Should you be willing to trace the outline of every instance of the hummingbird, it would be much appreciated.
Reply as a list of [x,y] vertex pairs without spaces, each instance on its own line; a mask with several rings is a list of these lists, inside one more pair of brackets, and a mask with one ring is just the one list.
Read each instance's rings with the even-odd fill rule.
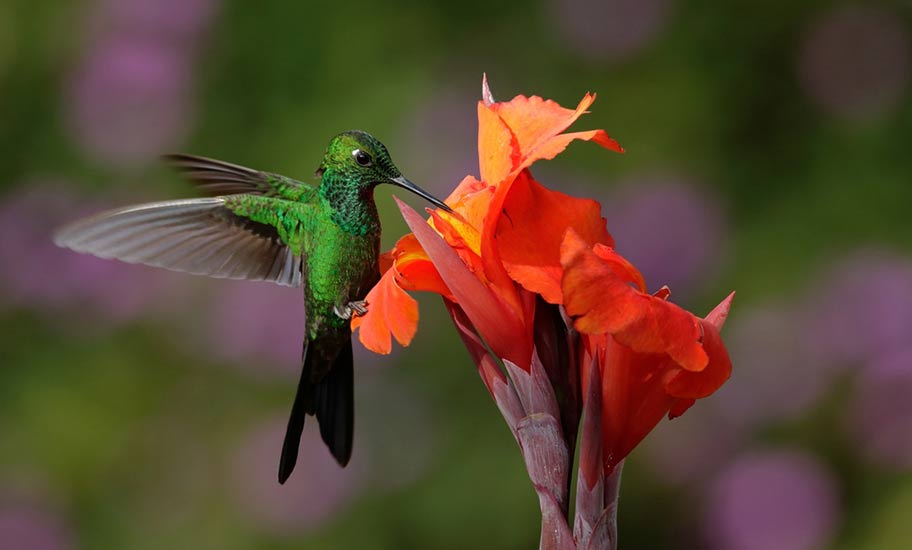
[[280,175],[207,158],[177,153],[163,157],[208,196],[149,203],[119,208],[73,222],[59,230],[54,237],[56,245],[101,257],[219,278],[267,281],[290,287],[303,287],[306,317],[301,372],[281,452],[278,474],[279,483],[285,483],[295,467],[306,415],[315,415],[323,441],[343,468],[351,457],[353,438],[353,356],[350,323],[351,317],[365,314],[369,305],[363,298],[380,279],[378,263],[381,227],[373,193],[378,184],[391,184],[407,189],[449,213],[451,208],[403,176],[380,141],[364,131],[354,130],[340,133],[331,140],[316,173],[321,182],[314,186]]

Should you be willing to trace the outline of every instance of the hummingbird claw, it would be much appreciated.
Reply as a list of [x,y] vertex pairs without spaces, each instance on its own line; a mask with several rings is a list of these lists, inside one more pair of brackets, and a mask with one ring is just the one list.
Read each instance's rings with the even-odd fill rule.
[[342,308],[337,306],[333,309],[336,315],[343,319],[347,320],[353,317],[359,317],[365,315],[368,311],[368,302],[364,300],[350,302]]

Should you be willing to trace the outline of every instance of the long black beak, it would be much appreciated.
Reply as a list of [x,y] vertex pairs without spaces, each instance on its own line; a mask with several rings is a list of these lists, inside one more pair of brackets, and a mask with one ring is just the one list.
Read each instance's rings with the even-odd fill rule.
[[390,179],[391,183],[410,191],[449,213],[454,213],[454,211],[442,201],[436,198],[429,193],[425,191],[403,176],[398,176],[400,177]]

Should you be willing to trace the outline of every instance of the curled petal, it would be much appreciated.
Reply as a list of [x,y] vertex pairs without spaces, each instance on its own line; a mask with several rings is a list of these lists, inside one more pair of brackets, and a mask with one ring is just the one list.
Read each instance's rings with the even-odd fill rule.
[[397,244],[393,253],[395,260],[394,268],[397,282],[401,288],[413,291],[427,291],[436,293],[451,299],[451,293],[432,262],[420,245],[414,234],[407,234]]
[[697,399],[707,397],[716,391],[731,376],[732,364],[717,327],[708,320],[700,320],[703,333],[703,346],[709,358],[706,368],[698,372],[680,370],[671,375],[665,382],[665,389],[672,396],[684,399]]
[[697,317],[671,303],[640,291],[618,275],[611,265],[598,255],[572,229],[567,232],[561,250],[561,262],[564,268],[562,287],[566,312],[574,318],[577,330],[588,333],[610,333],[619,342],[637,352],[668,354],[676,363],[689,370],[698,371],[704,369],[709,359],[701,344],[701,332]]
[[483,268],[480,253],[480,234],[465,223],[450,216],[445,216],[437,211],[430,211],[432,225],[443,238],[450,247],[454,249],[469,269],[483,278]]
[[[605,261],[608,268],[624,281],[632,285],[644,293],[647,291],[646,283],[642,275],[636,267],[631,264],[628,260],[616,252],[614,248],[600,244],[596,244],[593,249],[594,253]],[[653,295],[662,300],[667,300],[670,295],[670,289],[666,286],[663,287]]]
[[432,210],[432,225],[449,243],[456,245],[460,242],[476,255],[481,255],[481,229],[484,225],[484,219],[494,195],[494,189],[477,180],[471,176],[467,176],[446,201],[459,214],[455,215],[439,210]]
[[509,275],[526,289],[540,294],[549,303],[558,304],[563,302],[560,283],[563,270],[560,261],[560,249],[565,229],[570,226],[586,243],[613,245],[613,241],[606,228],[606,220],[601,216],[599,203],[593,200],[576,198],[544,187],[530,177],[519,177],[516,181],[505,201],[495,235],[500,256]]

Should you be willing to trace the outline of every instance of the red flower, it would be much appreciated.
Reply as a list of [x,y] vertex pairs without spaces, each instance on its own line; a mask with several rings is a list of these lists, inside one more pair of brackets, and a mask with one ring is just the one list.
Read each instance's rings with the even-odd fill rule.
[[[564,305],[576,328],[582,333],[586,354],[598,364],[602,388],[602,449],[605,472],[609,473],[655,426],[665,414],[673,418],[685,412],[694,402],[715,392],[731,375],[731,363],[719,333],[729,310],[733,294],[727,298],[704,320],[667,301],[670,293],[665,287],[654,295],[646,293],[642,275],[630,264],[612,250],[598,244],[592,248],[570,230],[566,234],[562,248]],[[588,376],[584,368],[582,387],[585,396],[588,385]]]
[[[360,341],[377,354],[391,352],[391,334],[401,345],[408,345],[415,332],[418,318],[415,303],[403,290],[429,290],[455,299],[498,356],[527,366],[532,352],[531,327],[533,295],[522,296],[514,281],[522,282],[528,291],[541,292],[552,303],[559,302],[559,273],[540,274],[534,267],[539,258],[524,254],[510,226],[511,215],[521,222],[534,221],[541,240],[531,252],[554,265],[558,265],[561,235],[571,219],[572,227],[595,242],[612,242],[595,201],[574,198],[545,188],[534,181],[527,169],[536,160],[553,158],[575,139],[591,141],[621,153],[623,149],[602,130],[563,133],[596,99],[588,93],[573,111],[547,99],[519,96],[506,103],[494,103],[485,83],[483,101],[478,102],[479,134],[479,164],[481,180],[468,175],[445,201],[458,215],[435,211],[429,224],[437,236],[411,228],[416,233],[402,238],[390,253],[394,263],[366,298],[370,305],[368,314],[353,320],[352,329],[360,328]],[[414,246],[416,236],[423,249]],[[438,245],[444,241],[447,251]]]
[[[703,320],[668,301],[670,291],[664,287],[654,294],[647,293],[644,278],[636,268],[617,253],[596,200],[576,198],[544,187],[534,179],[528,168],[537,160],[554,158],[573,140],[593,141],[613,151],[624,150],[602,130],[564,133],[596,99],[588,93],[574,110],[540,98],[519,96],[506,103],[495,103],[485,82],[478,107],[480,180],[468,175],[446,201],[456,214],[433,211],[428,221],[400,202],[400,210],[413,233],[402,238],[385,258],[383,277],[367,297],[368,313],[351,321],[365,347],[380,353],[390,352],[392,338],[407,346],[416,332],[418,316],[417,304],[405,291],[424,290],[442,294],[455,326],[521,448],[543,512],[542,548],[611,547],[617,544],[613,518],[621,462],[662,418],[682,415],[696,400],[714,393],[730,376],[731,364],[719,334],[733,297],[729,296]],[[582,430],[575,527],[571,535],[567,516],[569,488],[578,425],[584,408],[586,420]]]

